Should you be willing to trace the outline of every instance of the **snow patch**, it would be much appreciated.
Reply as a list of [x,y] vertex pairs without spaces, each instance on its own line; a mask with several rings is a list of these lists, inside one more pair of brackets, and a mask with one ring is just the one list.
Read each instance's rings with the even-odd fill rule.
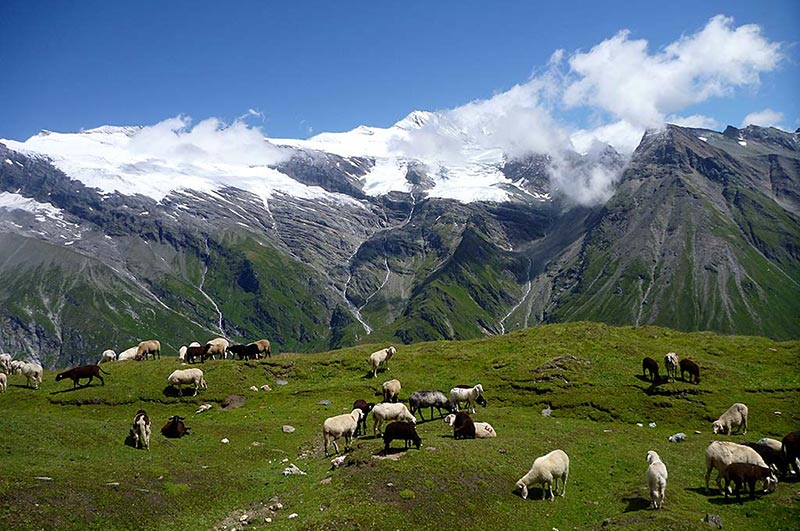
[[699,136],[698,139],[704,142],[708,142],[707,138],[702,136]]
[[17,193],[5,192],[0,192],[0,209],[11,210],[21,210],[36,214],[36,220],[42,222],[48,217],[56,220],[63,221],[63,211],[49,203],[41,203],[33,199],[25,197]]
[[743,140],[739,140],[738,143],[740,145],[745,147],[747,146],[747,142]]

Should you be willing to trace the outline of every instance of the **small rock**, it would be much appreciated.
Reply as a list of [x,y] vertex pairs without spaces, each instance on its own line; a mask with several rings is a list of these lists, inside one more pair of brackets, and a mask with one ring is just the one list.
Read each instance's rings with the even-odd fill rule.
[[549,405],[541,411],[542,416],[545,417],[550,417],[552,413],[552,410],[550,406]]
[[328,477],[323,479],[318,483],[323,484],[330,484],[332,480],[332,478],[330,477]]
[[327,400],[321,400],[319,403],[318,401],[318,405],[327,406],[331,405],[332,402],[331,401],[326,399]]
[[276,380],[276,384],[281,386],[289,384],[287,380],[279,379],[280,380]]
[[208,410],[212,408],[212,405],[210,404],[203,404],[197,409],[195,413],[198,414]]
[[498,449],[498,452],[502,454],[507,454],[508,451],[506,449],[502,448]]
[[256,386],[254,385],[249,388],[249,389],[254,392],[258,392],[259,390],[260,389]]
[[641,427],[643,427],[643,424],[641,423],[636,423],[636,426]]
[[241,516],[239,520],[241,522],[245,522],[249,519],[249,515],[245,514]]
[[108,486],[118,486],[121,484],[118,482],[109,482],[105,484]]
[[306,475],[306,473],[299,469],[296,465],[292,463],[289,467],[285,468],[282,473],[284,476],[293,475]]
[[252,443],[251,441],[251,446],[256,446],[256,447],[265,445],[264,444],[264,443],[257,441],[253,441]]
[[261,390],[267,392],[265,391],[270,391],[272,390],[270,386],[266,384],[265,384],[260,387]]
[[282,427],[282,431],[285,433],[292,433],[296,431],[296,430],[293,426],[289,425],[283,425]]
[[774,411],[773,414],[777,416],[781,416],[782,414],[782,412],[780,411]]
[[272,518],[268,517],[266,517],[265,520],[266,523],[270,523],[272,522]]
[[604,431],[604,433],[612,433],[612,430],[610,429],[606,429],[602,431]]
[[774,347],[769,347],[769,350],[772,352],[777,352],[777,349],[773,348]]
[[650,422],[649,425],[650,428],[654,428],[656,427],[656,423],[654,422]]
[[695,429],[694,434],[701,434],[702,432],[698,430],[696,430]]
[[332,468],[336,469],[337,468],[344,464],[346,457],[345,455],[341,456],[338,456],[331,460],[331,462]]
[[53,481],[53,478],[45,476],[38,476],[34,478],[34,479],[42,481]]
[[298,515],[297,513],[293,513],[288,516],[289,519],[293,519],[298,517]]
[[272,511],[277,511],[283,509],[283,504],[279,502],[269,506],[268,509]]
[[390,482],[391,483],[387,483],[386,486],[387,487],[391,488],[394,487],[394,484]]
[[707,513],[702,521],[707,524],[718,529],[723,529],[722,519],[720,515],[713,514]]
[[686,434],[682,432],[681,432],[674,434],[668,438],[669,442],[681,442],[685,440],[686,436]]
[[610,518],[606,518],[602,523],[601,525],[604,526],[606,526],[610,524],[611,523],[611,519]]
[[289,459],[287,458],[285,458],[280,461],[283,463],[285,463],[289,461]]
[[220,443],[227,444],[230,442],[228,438],[224,438],[220,441],[222,442]]

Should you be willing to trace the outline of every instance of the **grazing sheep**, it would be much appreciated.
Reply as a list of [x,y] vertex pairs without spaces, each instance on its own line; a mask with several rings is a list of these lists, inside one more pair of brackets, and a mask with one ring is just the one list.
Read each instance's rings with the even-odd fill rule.
[[170,417],[166,424],[161,429],[162,435],[168,438],[179,438],[188,434],[189,428],[185,426],[183,417],[175,415],[175,416]]
[[392,422],[387,425],[383,434],[383,438],[385,446],[384,450],[385,454],[389,452],[390,444],[393,440],[403,440],[405,443],[405,447],[407,450],[412,442],[416,447],[419,450],[421,446],[421,439],[417,433],[414,426],[405,422]]
[[145,410],[139,409],[134,417],[130,432],[130,433],[134,441],[134,448],[139,448],[140,446],[149,451],[149,444],[151,432],[151,421]]
[[7,373],[5,374],[11,373],[11,365],[12,359],[10,354],[2,353],[0,356],[0,372]]
[[363,414],[359,423],[357,427],[355,435],[366,435],[366,428],[367,416],[372,410],[375,405],[375,403],[368,402],[362,399],[359,399],[353,402],[353,409],[360,409]]
[[25,376],[27,381],[27,386],[37,390],[42,382],[43,368],[38,362],[21,362],[16,365],[15,373],[16,372]]
[[664,360],[668,380],[671,376],[674,381],[676,378],[676,372],[678,365],[678,358],[677,354],[673,352],[670,352],[665,355]]
[[732,481],[735,485],[735,493],[738,501],[740,501],[740,491],[743,483],[747,483],[751,499],[755,499],[755,481],[762,480],[766,482],[772,477],[772,471],[767,467],[763,467],[748,463],[732,463],[724,470],[723,475],[725,482],[724,494],[726,499],[728,496],[729,486]]
[[231,344],[226,339],[222,338],[214,338],[206,343],[211,347],[208,349],[208,353],[214,360],[218,353],[222,359],[227,359],[227,350]]
[[690,377],[689,381],[698,384],[700,383],[700,369],[697,363],[691,360],[687,359],[683,359],[679,362],[681,374],[681,379],[685,381],[684,373],[688,372]]
[[465,386],[457,386],[450,391],[450,402],[454,405],[455,411],[459,411],[460,402],[466,402],[466,406],[469,410],[470,413],[475,413],[475,403],[481,404],[484,408],[488,405],[482,395],[484,391],[481,383],[471,387]]
[[[728,441],[712,441],[705,450],[705,455],[707,470],[705,477],[706,491],[709,491],[709,481],[712,470],[716,468],[718,472],[716,480],[719,490],[722,491],[722,483],[721,479],[725,469],[733,463],[748,463],[768,468],[766,464],[759,454],[751,448]],[[764,486],[766,490],[773,490],[774,486],[777,482],[777,478],[773,476],[765,480]]]
[[104,387],[104,380],[99,373],[110,374],[101,369],[99,365],[86,365],[84,366],[75,367],[61,373],[57,374],[56,379],[57,382],[68,377],[73,380],[73,388],[78,387],[80,378],[88,378],[87,386],[89,386],[94,378],[98,378]]
[[780,442],[778,442],[778,449],[776,449],[772,446],[767,444],[762,444],[760,440],[759,442],[746,442],[742,444],[749,447],[758,453],[769,467],[774,471],[779,473],[781,478],[785,478],[787,476],[789,469],[789,463],[782,451],[780,446]]
[[561,497],[565,497],[566,485],[569,473],[569,458],[564,451],[557,449],[543,456],[537,458],[534,462],[529,472],[517,481],[516,488],[520,488],[522,498],[526,500],[528,493],[528,487],[537,484],[543,484],[543,499],[546,499],[547,492],[545,490],[549,491],[551,502],[554,498],[554,494],[552,488],[554,482],[557,492],[558,488],[558,479],[560,478],[562,482],[562,488]]
[[135,346],[127,349],[119,353],[117,357],[117,361],[123,361],[136,359],[136,355],[138,351],[139,346]]
[[386,370],[388,370],[388,361],[396,352],[396,348],[393,346],[388,347],[372,353],[369,358],[370,366],[374,377],[376,377],[379,366],[383,364]]
[[383,422],[391,420],[399,420],[408,422],[415,425],[416,421],[415,417],[411,414],[403,403],[381,403],[374,406],[372,412],[374,423],[374,435],[380,435],[380,428]]
[[649,464],[646,474],[651,500],[651,508],[655,509],[659,509],[663,508],[665,493],[665,489],[668,477],[667,468],[655,451],[648,451],[646,459]]
[[758,440],[757,444],[771,448],[777,451],[782,451],[782,442],[775,439],[765,437]]
[[462,411],[454,414],[447,415],[444,420],[445,424],[453,426],[454,430],[454,439],[472,439],[476,438],[477,429],[474,422],[471,418],[468,413]]
[[724,413],[716,421],[712,422],[712,432],[715,434],[732,434],[733,427],[738,427],[743,435],[747,433],[747,427],[748,409],[746,405],[742,403],[735,403]]
[[116,361],[117,355],[115,351],[111,349],[107,349],[102,353],[100,358],[97,363],[98,365],[102,363]]
[[798,467],[798,460],[800,460],[800,430],[788,433],[782,440],[782,451],[788,463],[794,470],[796,475],[800,475],[800,467]]
[[651,373],[650,374],[650,380],[654,382],[659,379],[659,372],[658,363],[654,359],[649,357],[645,357],[642,362],[643,376],[647,377],[647,372]]
[[160,359],[161,346],[159,340],[147,340],[139,343],[135,357],[136,361],[146,360],[150,354],[154,360],[157,356]]
[[262,339],[248,345],[248,346],[252,345],[256,346],[258,350],[257,354],[257,358],[259,358],[261,354],[266,354],[266,357],[271,357],[271,348],[270,341],[266,339]]
[[191,368],[187,369],[179,369],[174,371],[168,376],[167,381],[169,385],[177,388],[180,392],[182,397],[183,394],[182,385],[194,385],[194,392],[193,396],[196,396],[200,388],[207,389],[207,384],[204,378],[202,370],[195,368]]
[[0,372],[0,392],[5,392],[7,387],[7,377],[6,373],[2,372]]
[[418,410],[421,420],[425,421],[422,412],[422,408],[430,407],[431,420],[433,417],[433,408],[436,407],[441,418],[442,414],[442,409],[444,409],[449,413],[454,410],[454,406],[442,391],[424,390],[412,393],[409,398],[410,413],[415,414]]
[[211,357],[210,351],[211,345],[207,344],[200,346],[190,346],[186,348],[185,355],[185,361],[188,363],[193,363],[199,357],[202,363],[208,358]]
[[245,345],[243,344],[238,344],[229,346],[227,350],[229,352],[234,356],[238,356],[239,359],[242,360],[248,359],[253,360],[258,359],[259,347],[254,343]]
[[328,455],[328,446],[332,441],[336,454],[340,453],[336,440],[342,437],[345,437],[345,450],[349,447],[359,422],[364,414],[361,410],[356,408],[349,413],[328,418],[324,421],[323,426],[324,449],[326,458]]
[[398,379],[393,379],[383,383],[382,388],[383,398],[383,402],[390,402],[395,403],[398,401],[399,393],[401,389],[401,385]]
[[179,348],[178,354],[178,358],[181,360],[185,361],[187,349],[190,347],[200,347],[200,344],[197,342],[193,342],[188,345],[184,345]]

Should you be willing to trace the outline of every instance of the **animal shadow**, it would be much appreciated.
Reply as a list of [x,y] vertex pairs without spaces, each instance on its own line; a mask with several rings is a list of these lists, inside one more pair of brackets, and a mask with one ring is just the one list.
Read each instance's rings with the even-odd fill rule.
[[[684,490],[709,498],[716,495],[718,492],[716,486],[708,491],[703,487],[686,487]],[[722,496],[722,492],[719,492],[719,495]]]
[[[545,490],[541,487],[528,487],[528,491],[527,500],[523,501],[533,501],[535,500],[542,501],[545,494]],[[522,498],[522,494],[521,491],[515,488],[513,492],[518,497]]]
[[132,433],[129,432],[125,438],[124,443],[127,446],[134,448],[136,447],[135,439]]
[[645,510],[650,507],[650,500],[640,495],[633,495],[621,498],[623,502],[627,502],[627,506],[624,510],[625,513],[630,512]]
[[[164,388],[163,393],[164,396],[174,398],[179,398],[185,396],[183,393],[184,389],[178,389],[169,385]],[[193,393],[192,389],[188,390]]]
[[76,387],[72,387],[63,389],[57,391],[53,391],[49,394],[54,395],[82,390],[90,386],[87,384],[83,384],[85,385],[80,385]]

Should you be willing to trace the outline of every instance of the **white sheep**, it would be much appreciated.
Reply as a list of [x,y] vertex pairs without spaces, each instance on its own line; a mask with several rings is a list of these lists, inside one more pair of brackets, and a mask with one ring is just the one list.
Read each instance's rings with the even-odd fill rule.
[[757,441],[757,444],[768,447],[773,450],[778,452],[782,452],[782,442],[775,439],[769,438],[762,438]]
[[486,402],[482,395],[484,391],[481,384],[478,384],[472,387],[456,387],[450,390],[450,402],[454,405],[455,411],[459,411],[460,402],[465,402],[470,413],[475,413],[475,404],[479,403],[486,407]]
[[677,354],[673,352],[670,352],[665,355],[664,360],[665,365],[667,373],[667,378],[672,377],[674,381],[676,378],[676,373],[679,362]]
[[11,363],[12,359],[10,354],[2,353],[0,356],[0,372],[3,372],[7,374],[11,372]]
[[218,337],[208,341],[207,343],[210,347],[207,353],[214,359],[217,354],[219,355],[221,359],[227,359],[227,350],[230,344],[226,339]]
[[117,355],[115,351],[111,349],[106,349],[101,355],[101,357],[97,363],[98,365],[102,363],[116,361]]
[[23,362],[16,366],[18,367],[15,372],[20,373],[26,377],[28,387],[31,387],[35,389],[39,389],[39,386],[42,382],[43,368],[38,362]]
[[179,350],[178,357],[181,360],[185,360],[185,357],[188,347],[200,347],[201,345],[197,342],[193,342],[188,345],[189,346],[185,345],[181,346]]
[[401,389],[401,385],[400,381],[396,379],[392,379],[383,383],[382,387],[383,395],[383,402],[397,402]]
[[141,444],[143,448],[149,451],[149,444],[151,432],[151,424],[150,419],[145,410],[140,409],[137,412],[132,423],[130,431],[134,441],[134,447],[138,448]]
[[376,377],[378,369],[382,363],[388,371],[388,361],[396,352],[396,348],[393,346],[388,347],[372,353],[369,358],[370,366],[374,377]]
[[746,405],[742,403],[734,403],[727,411],[720,416],[718,420],[712,422],[712,430],[714,434],[732,434],[733,427],[738,427],[743,435],[747,433],[747,425],[748,409]]
[[5,392],[7,387],[7,376],[4,372],[0,372],[0,392]]
[[193,396],[196,396],[200,388],[207,389],[207,384],[204,379],[202,370],[195,368],[190,368],[188,369],[179,369],[172,372],[167,379],[168,384],[175,387],[181,391],[181,395],[183,394],[181,386],[186,385],[194,385],[194,392]]
[[129,348],[119,353],[117,357],[117,361],[131,360],[135,359],[138,351],[138,345]]
[[415,425],[417,420],[414,417],[403,403],[379,403],[372,410],[374,425],[374,433],[380,436],[380,428],[383,422],[393,420],[405,421]]
[[[709,491],[709,481],[712,470],[716,469],[718,473],[716,480],[720,492],[722,492],[722,486],[721,479],[725,469],[732,463],[747,463],[766,468],[769,468],[759,454],[753,448],[727,441],[712,441],[705,450],[705,455],[707,470],[705,477],[706,491]],[[769,491],[773,490],[778,479],[773,476],[764,481],[764,488]]]
[[646,474],[651,500],[651,508],[660,510],[663,506],[665,495],[665,491],[668,475],[666,466],[661,460],[658,454],[654,451],[648,451],[646,458],[649,464]]
[[528,487],[537,484],[543,484],[543,499],[546,499],[547,491],[549,491],[551,502],[554,498],[552,487],[555,482],[556,492],[558,489],[558,479],[560,478],[562,482],[562,488],[561,497],[565,497],[566,485],[569,473],[569,457],[564,451],[557,449],[543,456],[537,458],[534,462],[529,472],[517,481],[516,488],[520,488],[522,498],[526,500],[528,493]]
[[360,409],[356,408],[349,413],[327,418],[323,424],[324,451],[327,458],[328,454],[328,446],[332,441],[336,453],[339,454],[339,448],[335,440],[345,437],[345,450],[349,447],[357,426],[364,414]]

